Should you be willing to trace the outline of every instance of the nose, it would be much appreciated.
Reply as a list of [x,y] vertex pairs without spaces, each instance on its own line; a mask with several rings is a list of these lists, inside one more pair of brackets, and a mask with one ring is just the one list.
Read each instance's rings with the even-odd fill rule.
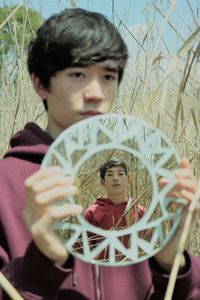
[[98,80],[96,79],[94,79],[88,84],[84,92],[84,101],[87,102],[102,102],[100,101],[104,100],[104,91],[102,86]]
[[116,181],[118,181],[118,175],[116,174],[114,174],[113,180]]

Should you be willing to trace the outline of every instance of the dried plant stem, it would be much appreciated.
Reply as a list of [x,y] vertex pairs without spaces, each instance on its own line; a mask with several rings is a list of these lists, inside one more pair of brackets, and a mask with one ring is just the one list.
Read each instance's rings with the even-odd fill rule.
[[12,285],[2,273],[0,271],[0,285],[6,292],[12,300],[24,300],[14,287]]
[[197,191],[189,207],[186,219],[184,224],[183,231],[180,238],[178,246],[177,253],[174,260],[167,288],[164,300],[171,300],[172,298],[173,293],[177,275],[181,262],[182,256],[186,246],[187,240],[189,234],[194,212],[197,206],[197,202],[199,201],[200,195],[200,181],[198,184]]
[[3,21],[0,25],[0,31],[1,29],[1,28],[5,27],[4,26],[9,20],[17,11],[24,3],[24,1],[22,1],[12,12],[4,21],[4,23]]

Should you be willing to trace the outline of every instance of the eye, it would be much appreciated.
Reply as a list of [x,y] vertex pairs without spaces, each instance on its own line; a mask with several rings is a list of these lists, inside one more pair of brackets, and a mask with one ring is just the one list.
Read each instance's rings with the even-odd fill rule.
[[74,72],[69,74],[70,77],[80,79],[85,77],[84,73],[80,72]]
[[104,74],[104,79],[107,81],[112,81],[116,80],[116,76],[110,74],[106,74],[105,76]]

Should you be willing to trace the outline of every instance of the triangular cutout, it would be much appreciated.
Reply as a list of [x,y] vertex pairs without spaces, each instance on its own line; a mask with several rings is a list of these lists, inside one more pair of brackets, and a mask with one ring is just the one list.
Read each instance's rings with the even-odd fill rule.
[[151,216],[148,221],[148,223],[149,223],[156,220],[157,219],[161,218],[163,215],[162,209],[159,202],[158,203],[153,212]]
[[62,141],[60,143],[56,145],[54,149],[59,153],[65,158],[67,159],[67,154],[65,142],[64,140],[60,140]]
[[53,154],[51,154],[51,156],[49,158],[47,165],[52,167],[57,166],[61,168],[62,168],[62,161],[61,161]]
[[106,133],[99,130],[98,132],[96,141],[97,145],[100,145],[107,144],[111,143],[111,141],[110,137],[105,134]]
[[[71,164],[71,160],[67,160],[67,158],[65,157],[55,149],[54,150],[52,154],[52,161],[54,161],[58,164],[56,165],[59,166],[63,169],[63,173],[65,173],[65,175],[68,175],[69,171],[69,169],[70,171],[72,167]],[[66,170],[66,174],[65,172]]]
[[81,158],[85,155],[88,150],[87,149],[85,150],[74,150],[72,154],[71,155],[71,161],[73,166],[76,165],[76,164],[80,159]]
[[129,139],[125,140],[123,143],[122,141],[122,145],[126,146],[127,147],[132,150],[138,151],[139,149],[137,141],[134,139]]

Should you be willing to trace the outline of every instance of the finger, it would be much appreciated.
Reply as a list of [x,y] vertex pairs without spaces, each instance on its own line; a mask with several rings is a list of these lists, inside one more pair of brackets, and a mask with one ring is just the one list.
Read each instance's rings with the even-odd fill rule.
[[[173,172],[176,177],[179,185],[179,181],[180,183],[183,178],[183,180],[185,179],[192,180],[194,185],[196,186],[196,182],[192,173],[190,172],[192,171],[181,169],[177,169],[173,171]],[[159,181],[160,188],[161,187],[163,187],[170,183],[172,181],[168,178],[161,178]],[[189,181],[188,182],[189,184]]]
[[56,221],[64,218],[73,216],[82,212],[83,208],[81,205],[75,204],[67,204],[66,202],[66,204],[59,206],[51,206],[48,211],[49,211],[50,215],[50,218],[56,220]]
[[176,191],[178,191],[182,189],[188,190],[188,191],[193,193],[193,194],[195,193],[197,189],[196,182],[194,180],[190,179],[186,179],[182,178],[184,179],[179,179],[178,184],[176,186]]
[[184,178],[182,177],[187,178],[192,178],[194,177],[192,171],[190,169],[186,168],[179,168],[181,169],[177,169],[173,171],[173,173],[176,177],[177,178]]
[[68,186],[73,185],[74,181],[72,177],[67,177],[61,174],[56,174],[49,177],[35,181],[30,188],[31,188],[32,192],[36,194],[52,188],[56,186]]
[[166,196],[170,198],[180,198],[180,193],[175,191],[171,191],[167,193]]
[[65,205],[55,206],[51,206],[42,217],[39,222],[41,226],[42,224],[41,228],[37,229],[38,230],[42,232],[49,232],[51,229],[53,225],[55,225],[56,222],[61,220],[65,218],[73,216],[82,212],[83,208],[81,205],[71,204],[63,204]]
[[70,186],[61,187],[63,186],[54,187],[46,191],[39,194],[35,197],[35,202],[39,205],[45,205],[53,203],[51,202],[56,202],[56,200],[59,200],[64,197],[76,195],[77,189],[75,185],[68,185]]
[[184,157],[181,159],[180,168],[177,169],[172,172],[178,177],[189,177],[193,178],[193,174],[191,170],[191,166],[188,159],[185,157]]
[[24,186],[28,188],[32,186],[34,182],[40,179],[42,179],[46,177],[55,176],[53,175],[61,173],[61,168],[59,167],[53,167],[49,168],[41,169],[36,172],[25,180],[24,184],[26,185]]
[[191,192],[187,190],[183,189],[181,191],[180,189],[180,193],[179,191],[181,197],[185,199],[188,203],[189,204],[194,198],[194,193]]
[[52,205],[46,208],[46,210],[42,210],[42,209],[35,211],[35,213],[29,216],[28,215],[24,215],[24,220],[26,224],[31,231],[34,235],[38,235],[40,233],[48,233],[49,229],[49,225],[50,226],[57,221],[65,218],[70,217],[82,212],[83,208],[81,205],[64,203],[66,204],[58,205],[59,206],[53,205]]

